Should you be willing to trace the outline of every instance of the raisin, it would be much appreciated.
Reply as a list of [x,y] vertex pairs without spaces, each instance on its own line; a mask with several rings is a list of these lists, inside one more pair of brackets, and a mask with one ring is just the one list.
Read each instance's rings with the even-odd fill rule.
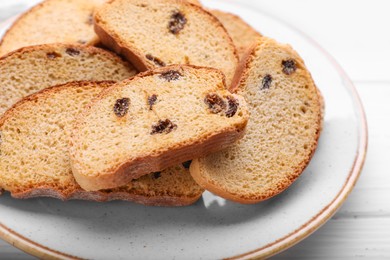
[[228,109],[225,114],[228,117],[232,117],[236,114],[239,104],[237,100],[237,99],[234,98],[230,96],[227,96],[228,102]]
[[161,176],[161,172],[154,172],[153,174],[153,178],[156,179],[160,178]]
[[152,128],[151,135],[160,133],[158,134],[164,133],[168,134],[169,133],[177,128],[177,125],[172,122],[168,119],[164,120],[159,120],[157,124],[152,125]]
[[169,82],[173,80],[177,80],[183,75],[178,71],[172,70],[168,70],[168,71],[161,73],[159,77],[162,79],[164,79]]
[[183,163],[182,164],[185,169],[189,169],[191,164],[192,160],[188,160],[190,161],[187,161]]
[[118,99],[115,104],[113,109],[116,116],[120,117],[124,117],[127,113],[129,109],[130,99],[128,98],[121,98],[123,99]]
[[67,54],[71,56],[76,56],[80,54],[80,51],[76,49],[72,48],[67,48],[66,51]]
[[283,71],[285,74],[290,75],[295,72],[297,68],[296,63],[294,60],[290,59],[288,60],[284,60],[282,61]]
[[170,20],[168,26],[169,31],[173,34],[178,34],[184,27],[187,22],[187,20],[183,14],[179,11],[173,11],[175,12],[171,15]]
[[268,74],[263,78],[262,83],[262,85],[261,90],[268,89],[270,88],[272,81],[272,76]]
[[58,58],[61,57],[61,54],[55,52],[51,52],[46,54],[47,56],[47,58],[52,59]]
[[224,110],[226,109],[226,103],[219,95],[212,93],[214,94],[209,94],[205,97],[204,101],[208,106],[212,113],[219,113]]
[[148,60],[152,61],[155,65],[162,67],[166,66],[165,62],[164,62],[158,58],[153,56],[150,54],[146,54],[146,56],[145,56]]
[[149,110],[152,110],[153,105],[156,103],[157,99],[157,95],[153,94],[153,95],[148,97]]
[[87,25],[93,25],[93,14],[91,13],[88,17],[88,18],[86,22]]

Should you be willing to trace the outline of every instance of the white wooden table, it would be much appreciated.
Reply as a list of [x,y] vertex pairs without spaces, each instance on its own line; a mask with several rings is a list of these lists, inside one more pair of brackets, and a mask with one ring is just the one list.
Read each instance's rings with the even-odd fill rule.
[[[390,28],[390,1],[384,0],[291,0],[242,0],[256,2],[263,10],[282,18],[311,36],[331,54],[340,64],[354,82],[363,102],[367,115],[369,130],[369,145],[366,163],[356,187],[346,202],[336,215],[321,228],[308,238],[290,249],[278,255],[274,259],[351,259],[359,258],[370,259],[390,259]],[[0,0],[0,21],[27,8],[20,0]],[[0,240],[0,259],[32,259],[32,257]]]

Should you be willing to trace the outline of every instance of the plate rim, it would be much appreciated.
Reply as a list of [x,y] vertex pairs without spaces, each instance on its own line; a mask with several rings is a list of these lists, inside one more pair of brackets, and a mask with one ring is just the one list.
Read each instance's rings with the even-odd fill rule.
[[[359,177],[365,162],[368,144],[368,128],[366,116],[363,105],[355,86],[344,70],[335,59],[325,49],[309,36],[299,29],[274,15],[267,13],[262,10],[261,13],[281,23],[285,26],[296,32],[311,44],[317,48],[330,62],[344,81],[343,86],[348,90],[353,102],[358,123],[358,147],[356,153],[355,159],[348,176],[341,189],[332,201],[307,222],[300,226],[299,228],[283,237],[278,239],[273,242],[249,252],[227,258],[228,259],[240,259],[267,258],[277,254],[293,246],[306,238],[313,233],[329,220],[334,215],[344,202],[352,191]],[[0,222],[0,238],[15,247],[29,254],[40,258],[51,259],[83,259],[47,247],[31,240],[21,235]],[[0,23],[0,28],[15,20],[19,16],[16,15]]]

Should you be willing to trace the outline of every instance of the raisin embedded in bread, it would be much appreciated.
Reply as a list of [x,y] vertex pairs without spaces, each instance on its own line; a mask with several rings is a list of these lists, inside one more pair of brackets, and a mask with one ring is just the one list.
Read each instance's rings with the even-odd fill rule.
[[220,69],[225,75],[229,87],[239,61],[232,40],[220,22],[215,17],[198,6],[183,1],[169,0],[113,0],[104,5],[95,12],[95,30],[103,44],[118,53],[122,54],[135,65],[138,70],[143,71],[172,64],[187,64],[210,67]]
[[233,94],[226,90],[223,74],[216,69],[176,65],[139,74],[132,78],[118,83],[111,87],[96,98],[79,117],[72,132],[70,152],[73,174],[82,188],[90,191],[117,187],[127,183],[132,179],[137,178],[148,173],[158,171],[165,168],[221,149],[233,143],[243,136],[249,115],[246,106],[246,102],[241,96]]
[[251,51],[247,59],[243,61],[233,92],[242,95],[246,98],[251,115],[248,124],[246,135],[236,144],[227,149],[208,156],[193,160],[190,169],[191,174],[200,185],[210,191],[224,198],[243,203],[255,203],[269,198],[281,192],[291,185],[307,166],[317,146],[322,120],[322,102],[310,74],[298,54],[289,45],[282,45],[270,39],[263,37]]
[[93,13],[96,8],[104,3],[106,0],[46,0],[24,13],[19,18],[5,34],[0,44],[0,56],[22,47],[50,43],[63,43],[82,44],[93,45],[99,41],[93,29]]
[[262,36],[261,34],[254,29],[241,18],[239,16],[229,13],[217,10],[209,10],[224,26],[231,37],[237,49],[240,58],[242,58],[247,50],[255,43],[258,38]]
[[135,75],[137,72],[130,64],[122,60],[111,52],[96,48],[79,45],[65,44],[47,44],[38,46],[25,47],[0,58],[0,115],[2,114],[17,101],[26,96],[50,86],[61,84],[72,81],[85,80],[93,80],[95,81],[108,80],[118,81]]
[[25,98],[8,111],[0,120],[0,187],[10,192],[13,197],[20,198],[30,198],[40,196],[48,196],[63,199],[81,199],[101,201],[118,199],[133,201],[148,205],[187,205],[196,201],[201,195],[203,191],[192,179],[187,169],[181,164],[172,167],[160,172],[149,174],[137,179],[122,187],[115,189],[96,192],[87,192],[81,189],[72,175],[68,153],[68,134],[76,115],[83,110],[84,105],[89,103],[91,99],[113,83],[107,82],[76,82],[49,88]]

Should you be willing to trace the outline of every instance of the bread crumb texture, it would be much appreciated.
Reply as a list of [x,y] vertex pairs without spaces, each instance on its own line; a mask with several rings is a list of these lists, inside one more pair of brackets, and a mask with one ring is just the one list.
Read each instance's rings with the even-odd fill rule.
[[48,196],[63,199],[83,199],[103,201],[118,199],[133,201],[149,205],[187,205],[196,201],[201,195],[203,191],[194,181],[190,175],[188,169],[181,164],[176,165],[157,173],[148,174],[121,187],[114,189],[95,192],[86,192],[76,183],[71,170],[68,152],[69,133],[72,128],[75,118],[94,97],[113,83],[109,82],[76,82],[50,88],[30,96],[19,102],[0,119],[0,187],[11,192],[12,196],[19,198],[28,198],[40,196]]
[[233,77],[238,61],[236,50],[230,37],[220,22],[213,16],[199,7],[186,3],[186,1],[164,0],[113,0],[98,9],[95,15],[95,29],[103,44],[124,55],[141,71],[173,64],[187,64],[217,68],[225,74],[229,86]]
[[90,80],[97,81],[108,80],[119,81],[135,75],[137,72],[132,65],[122,60],[111,52],[96,48],[79,45],[67,44],[49,44],[43,45],[27,47],[11,53],[5,56],[0,59],[0,115],[22,98],[50,86],[67,83],[71,81]]
[[[146,173],[157,171],[181,162],[189,160],[210,152],[221,149],[232,143],[242,136],[249,116],[245,101],[241,96],[229,93],[225,86],[222,73],[216,70],[208,68],[198,68],[187,66],[173,66],[140,74],[131,79],[120,82],[101,94],[86,110],[79,118],[72,134],[70,154],[72,158],[73,172],[79,184],[87,190],[92,190],[115,187],[134,178],[138,178]],[[214,110],[216,104],[208,101],[207,96],[212,94],[220,98],[223,105],[220,109]]]
[[37,45],[51,43],[93,44],[98,41],[97,37],[93,29],[93,16],[94,10],[105,2],[105,0],[47,0],[35,6],[21,16],[5,34],[0,45],[0,56],[25,46]]
[[196,160],[192,164],[190,170],[195,180],[205,188],[225,198],[244,203],[254,203],[272,197],[287,188],[301,173],[308,163],[317,145],[322,119],[320,98],[313,81],[302,60],[290,46],[279,44],[273,40],[263,38],[252,51],[250,56],[242,65],[244,69],[241,75],[236,92],[246,98],[251,114],[245,137],[236,144],[227,149]]

